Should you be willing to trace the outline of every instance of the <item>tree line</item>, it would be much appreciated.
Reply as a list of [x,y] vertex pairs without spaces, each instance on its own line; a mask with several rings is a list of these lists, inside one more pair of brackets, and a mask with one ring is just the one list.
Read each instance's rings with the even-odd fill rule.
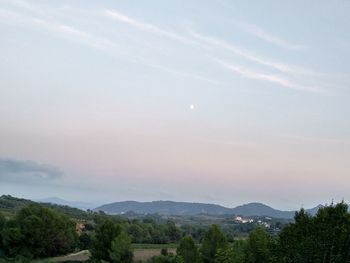
[[7,218],[0,213],[0,257],[7,258],[15,258],[20,256],[27,259],[46,258],[65,254],[84,249],[90,250],[91,256],[90,262],[98,262],[129,263],[133,262],[132,242],[149,241],[143,237],[155,239],[160,243],[178,243],[176,255],[163,250],[161,255],[150,259],[148,263],[327,263],[343,263],[350,262],[350,217],[347,205],[342,203],[321,208],[315,216],[310,216],[302,209],[295,214],[294,222],[287,225],[276,235],[269,234],[264,228],[259,227],[253,230],[246,239],[230,241],[224,232],[216,224],[205,230],[199,241],[181,231],[173,222],[169,221],[161,225],[149,220],[141,222],[137,220],[127,221],[113,218],[106,215],[96,214],[93,222],[85,224],[83,230],[77,228],[79,222],[60,213],[36,204],[32,204],[19,210],[14,217]]
[[151,263],[345,263],[350,262],[350,215],[348,212],[348,206],[344,203],[322,207],[315,216],[310,216],[302,209],[296,213],[294,222],[286,225],[278,235],[271,235],[264,229],[259,227],[252,231],[247,239],[229,243],[218,226],[214,225],[206,232],[200,245],[195,245],[191,236],[187,236],[181,239],[176,255],[162,255],[154,258],[149,261]]

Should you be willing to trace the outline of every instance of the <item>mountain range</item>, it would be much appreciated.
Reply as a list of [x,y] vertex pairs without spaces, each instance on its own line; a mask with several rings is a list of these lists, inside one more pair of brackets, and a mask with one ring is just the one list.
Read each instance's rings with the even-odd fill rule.
[[[278,210],[261,203],[251,203],[245,204],[232,208],[228,208],[217,204],[197,203],[184,202],[166,201],[141,202],[133,201],[116,202],[103,205],[94,209],[92,208],[97,206],[92,203],[77,201],[69,201],[55,197],[35,200],[43,205],[52,208],[65,211],[75,215],[84,213],[81,209],[85,210],[90,209],[97,212],[102,211],[108,214],[123,214],[128,212],[132,212],[138,214],[149,214],[188,216],[203,214],[215,216],[216,215],[233,215],[247,217],[256,216],[286,219],[292,219],[294,216],[296,211],[286,211]],[[11,210],[17,210],[34,202],[30,200],[17,198],[8,195],[0,196],[0,209]],[[321,205],[320,205],[311,209],[306,209],[306,212],[312,215],[316,214]]]
[[[275,218],[292,219],[294,216],[296,211],[281,211],[261,203],[250,203],[238,206],[234,208],[229,208],[214,204],[196,203],[183,202],[165,201],[141,202],[131,201],[125,201],[123,202],[116,202],[103,205],[94,209],[96,211],[102,211],[109,214],[122,214],[128,212],[132,212],[140,214],[152,214],[156,213],[162,215],[194,215],[199,214],[222,215],[256,216],[265,216]],[[306,209],[306,212],[312,215],[316,214],[321,205],[311,209]]]

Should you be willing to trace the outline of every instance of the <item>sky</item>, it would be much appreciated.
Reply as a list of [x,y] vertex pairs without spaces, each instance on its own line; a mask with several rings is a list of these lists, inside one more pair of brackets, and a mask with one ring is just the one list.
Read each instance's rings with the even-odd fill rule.
[[54,0],[50,1],[0,0],[0,193],[35,199],[55,196],[65,199],[99,203],[128,200],[148,201],[167,200],[214,203],[231,207],[256,200],[281,209],[295,209],[344,200],[350,202],[350,32],[350,1],[240,1],[218,0],[167,1],[145,0],[118,1]]

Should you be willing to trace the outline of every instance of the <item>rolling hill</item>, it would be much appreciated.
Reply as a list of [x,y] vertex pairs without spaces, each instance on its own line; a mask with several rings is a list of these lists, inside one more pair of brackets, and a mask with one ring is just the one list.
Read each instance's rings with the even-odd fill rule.
[[[286,211],[278,210],[261,203],[250,203],[238,206],[234,208],[229,208],[215,204],[197,203],[184,202],[166,201],[140,202],[134,201],[125,201],[123,202],[117,202],[103,205],[94,209],[95,212],[102,211],[108,214],[123,214],[129,212],[133,212],[139,214],[151,214],[168,215],[187,216],[203,214],[212,215],[237,215],[246,217],[251,216],[265,216],[273,218],[290,219],[294,218],[295,211]],[[0,211],[10,213],[15,212],[28,205],[36,203],[34,201],[13,197],[8,195],[0,196]],[[40,202],[41,205],[55,210],[70,216],[70,217],[83,219],[89,217],[89,214],[79,209],[74,207],[74,204],[68,205],[64,205],[52,204],[56,200],[43,199],[50,202]],[[318,206],[311,209],[306,210],[309,214],[314,215],[321,206]]]
[[106,213],[113,214],[120,214],[131,211],[135,213],[142,214],[152,214],[156,213],[164,215],[184,215],[207,214],[229,214],[230,209],[224,207],[219,205],[199,203],[188,203],[184,202],[164,201],[143,202],[129,201],[125,201],[123,202],[119,202],[103,205],[93,210],[98,211],[102,211]]
[[[258,216],[264,216],[276,218],[290,219],[294,217],[295,211],[284,211],[278,210],[261,203],[250,203],[235,207],[236,208],[229,208],[214,204],[194,203],[183,202],[165,201],[142,202],[130,201],[126,201],[122,202],[117,202],[103,205],[94,209],[96,211],[102,211],[109,214],[122,214],[128,212],[132,212],[140,214],[153,214],[155,213],[163,215],[194,215],[199,214],[222,215]],[[313,215],[318,211],[319,206],[305,211]]]
[[[14,197],[10,195],[4,195],[0,196],[0,212],[2,212],[8,214],[13,214],[25,207],[32,204],[38,204],[37,202],[27,199],[20,198]],[[61,205],[49,203],[45,203],[41,202],[39,204],[44,207],[49,208],[66,215],[72,218],[79,219],[85,219],[89,218],[90,215],[84,211],[74,207],[72,207],[65,205]]]

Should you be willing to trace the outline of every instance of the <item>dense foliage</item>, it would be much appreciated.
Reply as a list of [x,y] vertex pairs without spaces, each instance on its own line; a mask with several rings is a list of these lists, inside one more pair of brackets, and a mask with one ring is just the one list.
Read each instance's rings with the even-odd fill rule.
[[[32,205],[39,204],[35,202],[27,199],[19,198],[14,197],[9,195],[3,195],[1,196],[0,197],[0,212],[13,214],[11,213],[19,211],[22,209],[30,205]],[[91,214],[81,210],[77,208],[70,207],[65,205],[60,205],[48,203],[40,203],[41,206],[44,207],[51,209],[59,213],[65,214],[67,216],[71,218],[78,219],[89,219],[93,218]]]
[[205,234],[204,238],[202,242],[201,250],[202,258],[204,263],[215,263],[215,257],[219,249],[225,249],[227,246],[227,242],[224,235],[223,234],[220,229],[217,225],[214,225],[210,227],[210,228]]
[[182,235],[180,229],[171,221],[167,221],[165,224],[161,223],[157,223],[153,220],[149,219],[143,220],[143,222],[135,219],[129,222],[122,223],[123,227],[125,228],[127,233],[129,234],[131,238],[133,243],[149,243],[158,244],[175,243],[179,241]]
[[[295,215],[295,222],[291,223],[282,229],[278,235],[272,235],[262,228],[257,228],[253,230],[245,240],[238,240],[232,243],[228,243],[219,227],[214,225],[206,232],[202,241],[200,249],[193,245],[189,238],[185,238],[181,240],[176,256],[172,255],[167,257],[162,256],[156,257],[149,261],[158,263],[175,262],[232,263],[339,263],[343,263],[350,262],[350,215],[346,204],[340,202],[340,204],[328,206],[321,208],[315,216],[307,215],[303,209]],[[190,262],[185,260],[191,256]]]
[[30,258],[34,258],[54,256],[68,253],[73,250],[76,245],[77,240],[77,236],[74,222],[65,216],[43,207],[39,205],[32,204],[18,211],[15,217],[4,222],[4,219],[0,219],[2,227],[1,234],[1,249],[3,254],[9,257],[13,257],[21,255]]
[[279,257],[281,261],[287,263],[298,262],[302,263],[307,262],[329,262],[338,263],[350,261],[350,216],[347,212],[347,204],[341,203],[334,206],[330,206],[320,209],[315,217],[311,217],[302,210],[295,215],[295,222],[285,227],[279,237],[278,249],[280,254]]
[[131,240],[129,236],[125,233],[123,232],[115,238],[112,242],[111,246],[110,255],[111,262],[120,263],[132,263],[133,259],[133,254],[131,246]]
[[10,214],[0,214],[0,257],[26,259],[51,257],[85,249],[91,250],[91,262],[133,263],[133,243],[149,243],[164,244],[173,243],[177,244],[176,254],[169,253],[163,248],[161,255],[149,259],[148,263],[325,263],[341,263],[350,262],[350,215],[346,204],[342,203],[321,208],[315,216],[310,216],[303,210],[297,213],[293,222],[285,226],[278,234],[269,232],[263,227],[255,227],[246,238],[238,240],[233,238],[232,233],[226,229],[213,224],[209,227],[184,225],[180,228],[172,221],[168,220],[162,221],[155,217],[148,217],[141,220],[111,216],[101,213],[86,212],[80,211],[86,214],[83,218],[68,217],[65,213],[61,213],[38,204],[31,202],[22,207],[19,200],[10,198],[5,200],[6,210],[12,204],[21,208]]
[[100,260],[110,261],[110,253],[112,245],[112,243],[118,236],[121,232],[121,230],[120,226],[115,224],[111,221],[110,220],[106,220],[97,227],[90,251],[93,259]]
[[182,238],[177,249],[177,255],[181,257],[182,257],[184,263],[196,263],[200,262],[200,257],[199,252],[191,236],[184,236],[186,237]]

